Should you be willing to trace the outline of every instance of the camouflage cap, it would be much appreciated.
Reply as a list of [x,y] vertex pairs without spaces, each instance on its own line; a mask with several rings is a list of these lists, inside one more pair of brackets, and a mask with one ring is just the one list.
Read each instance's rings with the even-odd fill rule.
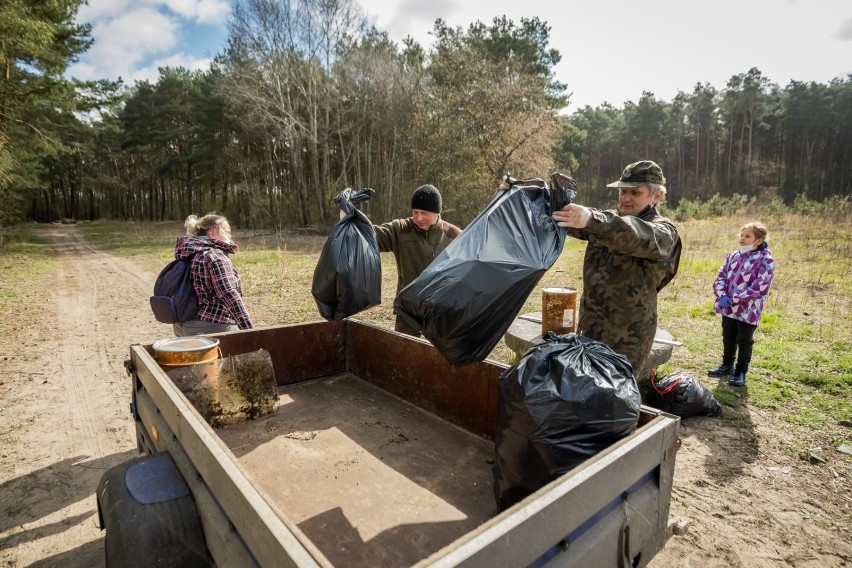
[[642,160],[628,165],[624,169],[619,180],[607,185],[607,187],[638,187],[648,183],[652,183],[661,185],[665,185],[666,181],[661,168],[657,163],[649,160]]

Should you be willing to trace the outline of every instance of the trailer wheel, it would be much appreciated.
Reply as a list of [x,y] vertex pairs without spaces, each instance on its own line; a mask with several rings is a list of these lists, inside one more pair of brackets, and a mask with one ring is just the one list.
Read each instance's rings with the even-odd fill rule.
[[102,476],[97,489],[97,503],[101,529],[105,529],[105,559],[107,567],[208,567],[213,565],[208,553],[202,528],[191,493],[168,453],[138,458],[113,467]]

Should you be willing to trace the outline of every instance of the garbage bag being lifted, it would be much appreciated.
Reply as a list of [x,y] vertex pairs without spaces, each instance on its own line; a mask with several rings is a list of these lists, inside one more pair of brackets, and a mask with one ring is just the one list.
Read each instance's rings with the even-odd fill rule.
[[366,187],[355,191],[347,187],[335,199],[345,214],[333,228],[325,243],[314,272],[311,290],[321,316],[328,321],[343,319],[380,303],[381,299],[381,260],[372,222],[353,204],[368,200],[374,195],[374,190]]
[[488,205],[452,243],[434,259],[424,271],[398,294],[394,304],[395,312],[424,335],[452,365],[462,365],[484,360],[504,334],[545,272],[557,260],[563,249],[566,230],[557,226],[551,216],[553,211],[572,201],[576,194],[576,183],[569,177],[559,174],[552,174],[553,189],[542,179],[516,180],[506,176],[499,192]]
[[641,398],[629,361],[602,343],[576,334],[559,335],[549,332],[544,336],[545,342],[529,350],[523,357],[500,376],[499,384],[497,428],[495,437],[494,490],[499,510],[504,510],[617,441],[632,434],[638,426]]

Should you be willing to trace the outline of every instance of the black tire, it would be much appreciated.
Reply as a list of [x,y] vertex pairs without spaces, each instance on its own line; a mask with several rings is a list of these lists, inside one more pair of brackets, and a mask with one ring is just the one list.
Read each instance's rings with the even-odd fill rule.
[[105,542],[105,558],[107,567],[133,568],[138,567],[208,567],[213,565],[206,547],[203,529],[191,493],[168,453],[162,453],[132,460],[110,469],[101,477],[97,492],[98,511],[102,529],[106,529]]

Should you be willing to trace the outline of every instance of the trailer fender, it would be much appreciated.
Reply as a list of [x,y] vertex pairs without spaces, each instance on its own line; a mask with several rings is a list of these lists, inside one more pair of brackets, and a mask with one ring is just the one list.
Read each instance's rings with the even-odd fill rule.
[[213,564],[206,547],[203,529],[190,491],[168,452],[164,452],[149,456],[144,456],[113,467],[102,476],[97,489],[97,503],[100,526],[105,532],[105,555],[107,567],[207,567]]

